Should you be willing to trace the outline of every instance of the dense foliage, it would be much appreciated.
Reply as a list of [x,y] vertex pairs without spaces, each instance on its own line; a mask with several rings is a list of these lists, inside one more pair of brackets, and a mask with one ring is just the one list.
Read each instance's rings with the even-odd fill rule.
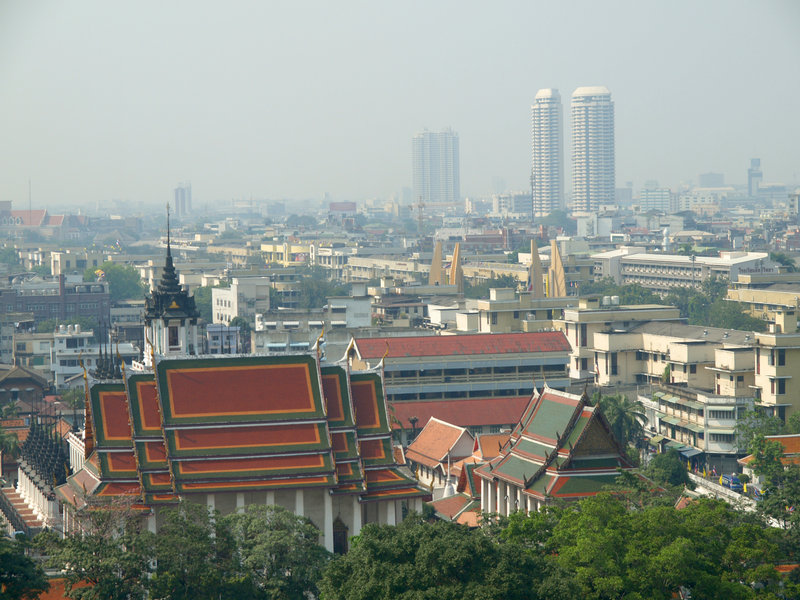
[[730,329],[761,332],[766,330],[766,322],[746,314],[740,303],[726,300],[727,280],[711,277],[702,282],[699,289],[673,288],[663,297],[637,284],[617,285],[609,278],[582,284],[581,294],[597,294],[613,296],[620,296],[620,304],[663,304],[675,306],[680,312],[680,316],[687,319],[689,324],[709,326]]
[[129,265],[122,265],[106,261],[97,268],[90,267],[85,270],[83,276],[84,281],[94,281],[100,276],[104,277],[109,285],[109,294],[112,302],[128,299],[141,299],[144,295],[145,287],[136,269]]
[[671,599],[683,588],[691,590],[694,597],[714,599],[775,598],[788,591],[790,598],[798,591],[790,580],[781,584],[775,566],[782,559],[782,531],[764,527],[756,514],[739,512],[719,501],[703,499],[692,502],[685,509],[677,510],[670,505],[650,505],[631,510],[623,497],[606,494],[529,515],[520,512],[478,531],[449,523],[428,524],[415,516],[396,527],[368,525],[354,541],[351,553],[335,558],[326,571],[320,586],[322,600],[355,599],[480,598]]
[[24,543],[0,536],[0,598],[12,600],[38,598],[41,593],[47,590],[48,584],[44,571],[40,565],[26,555]]
[[465,286],[464,293],[466,298],[477,299],[489,299],[490,289],[495,288],[499,289],[504,288],[518,289],[519,282],[515,277],[508,275],[502,275],[500,276],[484,280],[479,283],[470,283],[465,281]]
[[303,600],[309,594],[317,594],[317,584],[330,555],[318,545],[319,532],[308,519],[296,516],[279,506],[252,506],[245,512],[222,517],[201,505],[185,503],[174,509],[165,509],[159,513],[159,533],[155,535],[142,528],[142,520],[131,507],[119,506],[92,509],[83,516],[84,535],[60,539],[53,533],[43,533],[35,540],[40,549],[49,556],[49,566],[62,571],[66,579],[67,597],[80,600],[108,600],[149,597],[173,600]]

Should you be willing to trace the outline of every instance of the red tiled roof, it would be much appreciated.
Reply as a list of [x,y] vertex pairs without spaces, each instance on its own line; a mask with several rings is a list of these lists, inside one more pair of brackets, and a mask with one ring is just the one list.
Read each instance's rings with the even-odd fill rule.
[[[406,458],[433,468],[446,459],[448,453],[453,446],[464,433],[462,428],[432,418],[406,450]],[[461,456],[451,456],[451,460],[456,460],[465,457]]]
[[438,512],[451,519],[467,505],[471,500],[468,496],[457,494],[430,503],[431,506]]
[[41,226],[46,218],[47,211],[43,209],[38,209],[36,210],[12,210],[11,213],[12,217],[17,218],[21,218],[23,226]]
[[490,460],[500,454],[500,448],[507,443],[510,437],[510,433],[502,433],[500,434],[482,434],[476,438],[476,454],[485,460]]
[[400,425],[392,418],[392,429],[410,428],[409,418],[416,416],[418,420],[417,425],[418,429],[425,427],[431,417],[436,418],[461,427],[495,425],[516,425],[531,398],[527,397],[493,398],[433,401],[395,402],[390,402],[390,408]]
[[396,358],[431,356],[502,354],[541,352],[565,352],[571,348],[563,332],[533,332],[526,333],[449,335],[445,336],[417,336],[356,339],[355,343],[359,356],[363,359],[380,359],[388,349],[387,359]]
[[47,226],[62,226],[64,222],[64,215],[49,215],[47,219]]

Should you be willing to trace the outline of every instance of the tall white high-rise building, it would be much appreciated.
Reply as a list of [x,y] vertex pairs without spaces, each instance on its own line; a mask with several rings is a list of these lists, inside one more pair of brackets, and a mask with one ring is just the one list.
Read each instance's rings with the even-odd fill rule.
[[445,202],[460,202],[459,136],[449,128],[438,132],[424,131],[415,135],[412,139],[412,165],[414,196],[414,202],[432,203]]
[[605,86],[579,87],[573,92],[571,105],[572,125],[572,212],[595,212],[601,205],[615,203],[615,152],[614,129],[614,105],[609,91]]
[[535,97],[531,109],[532,147],[532,159],[531,182],[534,216],[545,216],[556,210],[563,208],[563,192],[564,186],[563,167],[563,118],[561,98],[557,89],[540,89]]

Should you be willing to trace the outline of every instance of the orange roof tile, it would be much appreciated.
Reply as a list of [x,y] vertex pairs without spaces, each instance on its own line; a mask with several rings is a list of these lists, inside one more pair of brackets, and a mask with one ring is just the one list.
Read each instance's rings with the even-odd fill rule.
[[553,332],[512,333],[500,334],[478,334],[435,336],[416,336],[373,338],[363,338],[355,340],[355,346],[360,357],[366,359],[380,359],[388,349],[387,359],[411,357],[527,353],[536,352],[569,352],[570,346],[563,332]]
[[457,400],[399,402],[390,402],[390,408],[397,420],[392,420],[392,429],[411,428],[409,418],[418,417],[417,428],[422,428],[427,424],[428,420],[432,417],[463,427],[494,425],[515,425],[519,420],[530,399],[529,395],[522,397],[490,398],[476,398]]
[[[434,468],[447,459],[448,452],[465,432],[463,428],[432,418],[407,449],[406,454],[407,459],[423,464],[429,467]],[[451,460],[458,460],[465,457],[461,456],[451,456]]]
[[475,444],[477,455],[484,460],[490,460],[500,454],[500,450],[508,441],[510,437],[510,433],[501,433],[497,434],[484,434],[477,436]]
[[472,500],[468,497],[460,494],[457,494],[429,503],[436,511],[450,519],[451,519],[463,509]]

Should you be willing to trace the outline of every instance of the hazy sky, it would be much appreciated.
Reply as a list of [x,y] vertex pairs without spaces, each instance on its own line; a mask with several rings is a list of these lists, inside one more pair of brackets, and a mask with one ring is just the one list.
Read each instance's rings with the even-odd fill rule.
[[571,91],[581,85],[607,85],[616,104],[616,184],[656,179],[668,186],[693,181],[700,172],[724,172],[727,182],[744,183],[750,157],[761,156],[765,180],[800,184],[800,1],[473,2],[215,1],[0,0],[0,198],[25,208],[31,178],[34,205],[47,207],[128,199],[132,204],[166,202],[178,181],[191,180],[196,205],[234,198],[320,198],[326,191],[338,199],[386,197],[411,183],[411,137],[418,130],[451,127],[460,134],[462,194],[475,196],[491,192],[493,177],[503,177],[509,189],[528,189],[530,167],[530,104],[538,88],[557,87],[568,116]]

